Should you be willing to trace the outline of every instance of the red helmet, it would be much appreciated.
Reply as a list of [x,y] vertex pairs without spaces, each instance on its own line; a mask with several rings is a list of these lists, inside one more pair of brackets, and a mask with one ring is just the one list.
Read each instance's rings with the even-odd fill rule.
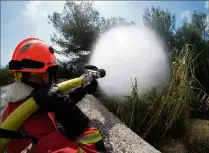
[[9,63],[9,70],[12,72],[26,72],[37,73],[41,73],[45,72],[48,68],[53,66],[57,66],[57,63],[56,58],[54,54],[54,50],[53,48],[48,46],[45,42],[37,38],[27,38],[19,43],[15,49],[13,54],[12,59]]

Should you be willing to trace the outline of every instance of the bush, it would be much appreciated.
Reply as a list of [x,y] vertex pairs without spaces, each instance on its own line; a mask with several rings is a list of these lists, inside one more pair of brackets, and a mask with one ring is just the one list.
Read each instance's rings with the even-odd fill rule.
[[192,57],[190,53],[190,49],[187,45],[182,52],[175,60],[172,67],[172,77],[171,81],[162,88],[157,88],[150,92],[146,93],[139,98],[137,92],[137,81],[133,87],[132,95],[129,98],[127,103],[124,103],[117,101],[114,102],[114,108],[110,105],[105,105],[114,113],[129,127],[143,138],[153,145],[159,140],[167,135],[171,135],[176,137],[181,136],[186,128],[187,122],[190,115],[191,110],[192,110],[191,106],[196,102],[196,94],[192,87],[195,81],[192,76],[190,72],[192,69],[191,67],[192,63],[191,61]]
[[12,82],[13,80],[13,74],[9,72],[10,71],[6,68],[2,69],[0,69],[0,86],[6,85]]
[[80,76],[83,72],[83,70],[81,70],[74,65],[72,65],[67,62],[63,62],[59,61],[59,66],[57,72],[57,78],[66,78],[70,79]]

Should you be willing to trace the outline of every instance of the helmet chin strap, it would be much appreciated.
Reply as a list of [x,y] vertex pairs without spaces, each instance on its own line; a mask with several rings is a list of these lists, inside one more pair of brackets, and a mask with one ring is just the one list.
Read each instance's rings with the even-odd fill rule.
[[36,83],[31,81],[29,81],[23,77],[22,80],[22,82],[30,86],[35,89],[38,88],[41,84]]
[[48,68],[48,72],[49,78],[48,77],[49,81],[48,79],[49,83],[49,84],[53,84],[56,80],[56,74],[57,66],[52,67]]
[[[48,70],[48,82],[47,80],[46,82],[47,78],[44,77],[45,81],[44,85],[45,83],[45,85],[49,85],[49,86],[53,84],[56,78],[56,70],[54,69],[55,70],[51,69],[53,70]],[[26,84],[30,86],[35,89],[41,86],[42,85],[43,85],[44,84],[40,84],[30,81],[24,77],[22,77],[21,81]]]
[[[52,67],[48,68],[48,77],[44,76],[44,79],[45,83],[41,84],[36,83],[28,80],[29,77],[30,79],[30,75],[29,73],[25,73],[21,79],[22,82],[30,86],[35,89],[39,87],[44,84],[46,85],[50,85],[49,86],[54,83],[55,80],[56,82],[56,74],[57,66]],[[48,78],[48,82],[47,80]]]

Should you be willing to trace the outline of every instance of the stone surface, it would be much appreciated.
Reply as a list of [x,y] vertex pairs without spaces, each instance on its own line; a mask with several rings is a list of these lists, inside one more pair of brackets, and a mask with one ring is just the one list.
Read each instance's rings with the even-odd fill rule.
[[98,128],[101,132],[102,133],[104,138],[105,144],[107,146],[108,152],[115,153],[159,153],[159,151],[154,148],[132,131],[124,124],[114,115],[106,109],[104,105],[98,101],[95,97],[88,95],[82,100],[82,101],[78,103],[78,105],[83,112],[89,117],[91,121],[91,125]]

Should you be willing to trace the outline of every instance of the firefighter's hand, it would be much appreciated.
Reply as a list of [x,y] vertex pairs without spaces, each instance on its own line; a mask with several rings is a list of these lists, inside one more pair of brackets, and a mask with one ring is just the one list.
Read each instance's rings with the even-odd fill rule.
[[86,93],[90,94],[94,94],[96,92],[98,85],[98,83],[96,79],[92,79],[88,84],[84,85],[84,87],[83,87]]
[[36,144],[32,144],[32,142],[28,147],[21,152],[22,153],[33,153],[35,150]]
[[32,91],[32,95],[34,99],[39,106],[42,111],[47,112],[54,112],[56,120],[62,125],[65,132],[65,134],[68,138],[73,139],[78,136],[82,134],[89,124],[89,119],[70,98],[70,97],[63,94],[62,93],[60,89],[55,85],[49,86],[44,86],[43,84],[43,86],[39,88]]
[[83,88],[82,86],[75,88],[71,90],[70,89],[69,96],[70,98],[73,102],[77,103],[84,98],[87,93],[86,92]]
[[69,95],[70,99],[74,102],[77,103],[84,98],[86,94],[93,94],[95,93],[98,86],[98,84],[97,80],[94,79],[87,84],[82,87],[82,86],[75,88],[71,90],[70,89]]
[[41,110],[46,111],[44,112],[48,112],[63,111],[59,109],[61,109],[64,102],[63,102],[66,97],[61,91],[56,84],[52,84],[54,85],[42,85],[38,88],[34,89],[31,94],[34,99],[39,106]]
[[90,74],[83,74],[82,76],[84,80],[85,84],[87,84],[91,82],[94,78],[93,74],[89,73]]

